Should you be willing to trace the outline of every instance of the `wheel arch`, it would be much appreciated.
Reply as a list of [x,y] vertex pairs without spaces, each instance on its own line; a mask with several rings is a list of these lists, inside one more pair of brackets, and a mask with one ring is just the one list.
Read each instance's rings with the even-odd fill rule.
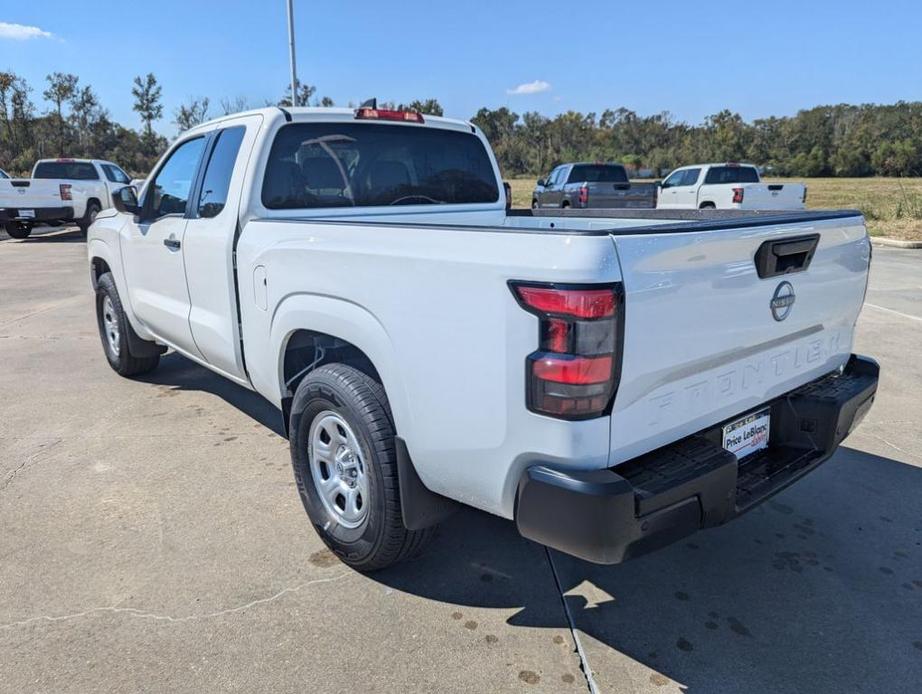
[[287,432],[291,399],[297,386],[306,375],[321,365],[331,363],[345,363],[373,377],[381,383],[387,395],[397,431],[404,437],[411,426],[409,408],[393,345],[383,326],[369,311],[353,303],[333,298],[313,295],[298,295],[287,299],[276,309],[270,331],[270,347],[277,356],[274,386],[277,390]]

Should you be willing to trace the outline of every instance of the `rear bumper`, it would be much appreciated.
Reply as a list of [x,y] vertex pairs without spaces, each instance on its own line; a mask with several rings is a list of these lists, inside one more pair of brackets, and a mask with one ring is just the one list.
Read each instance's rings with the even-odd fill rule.
[[[70,206],[66,207],[23,208],[0,208],[0,222],[12,221],[31,222],[58,221],[65,221],[74,219],[74,208]],[[34,212],[34,217],[23,217],[21,214],[21,209],[27,209]]]
[[659,549],[702,528],[723,524],[773,495],[828,459],[869,410],[876,394],[879,372],[877,362],[853,354],[841,374],[836,371],[755,409],[771,408],[770,447],[741,460],[721,447],[721,424],[611,469],[569,473],[543,466],[529,467],[519,482],[516,507],[516,522],[521,535],[591,562],[613,564]]

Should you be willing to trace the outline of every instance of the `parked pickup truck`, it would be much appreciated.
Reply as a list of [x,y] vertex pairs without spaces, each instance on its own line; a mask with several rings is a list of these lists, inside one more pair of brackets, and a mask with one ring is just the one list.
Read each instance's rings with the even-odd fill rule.
[[101,210],[112,206],[112,192],[125,186],[130,180],[123,170],[112,162],[97,160],[67,159],[47,159],[36,162],[30,179],[0,180],[0,218],[10,236],[17,239],[27,238],[36,224],[60,225],[67,223],[76,224],[84,233]]
[[731,163],[688,166],[676,169],[662,182],[656,205],[658,209],[733,209],[756,210],[796,210],[805,208],[807,189],[804,184],[762,184],[758,169],[751,165]]
[[89,230],[88,255],[102,347],[112,369],[128,378],[154,369],[167,348],[264,397],[282,411],[298,492],[314,528],[343,561],[360,570],[380,569],[420,550],[437,522],[462,503],[514,520],[523,536],[595,562],[615,564],[747,511],[827,459],[871,407],[879,378],[875,361],[851,353],[854,328],[865,294],[871,250],[862,217],[855,211],[800,212],[769,216],[714,212],[711,220],[652,210],[607,217],[596,211],[507,214],[499,170],[482,132],[468,122],[365,107],[349,109],[265,109],[215,120],[184,132],[156,166],[140,194],[125,186]]
[[652,208],[656,206],[657,187],[653,184],[639,184],[630,182],[624,166],[616,163],[572,163],[559,165],[545,178],[538,180],[532,198],[532,208],[570,208],[577,209],[600,208]]

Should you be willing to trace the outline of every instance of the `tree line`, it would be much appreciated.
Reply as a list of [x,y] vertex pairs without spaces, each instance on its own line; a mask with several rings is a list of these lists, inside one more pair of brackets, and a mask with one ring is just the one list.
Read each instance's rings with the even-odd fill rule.
[[[493,146],[504,176],[541,175],[565,161],[620,161],[636,171],[646,169],[657,177],[680,165],[710,161],[747,161],[767,168],[772,174],[795,176],[922,176],[922,102],[900,102],[890,105],[877,104],[820,106],[786,117],[770,117],[748,122],[728,109],[708,117],[696,126],[675,119],[667,112],[644,116],[625,108],[607,109],[600,114],[569,111],[550,118],[534,111],[519,114],[507,108],[481,108],[471,120],[481,128]],[[15,175],[25,175],[37,158],[62,156],[112,159],[134,174],[148,173],[169,142],[154,126],[164,119],[161,86],[153,73],[136,77],[130,86],[134,112],[138,113],[143,127],[135,131],[114,121],[90,85],[82,85],[77,75],[56,72],[47,76],[40,94],[44,105],[35,104],[36,92],[22,77],[11,72],[0,72],[0,167]],[[189,99],[174,110],[171,120],[178,134],[214,116],[242,111],[252,107],[245,98],[223,99],[216,109],[207,97]],[[385,102],[380,107],[407,108],[433,115],[443,115],[443,108],[435,98],[404,103]],[[314,85],[297,84],[299,104],[334,106],[330,97],[318,97]],[[291,105],[289,93],[262,105]]]

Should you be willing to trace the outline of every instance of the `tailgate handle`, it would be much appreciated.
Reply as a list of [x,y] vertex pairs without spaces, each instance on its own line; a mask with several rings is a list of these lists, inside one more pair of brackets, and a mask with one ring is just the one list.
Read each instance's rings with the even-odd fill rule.
[[766,278],[803,271],[807,269],[815,253],[820,237],[819,233],[810,235],[763,242],[755,255],[754,260],[759,278]]

